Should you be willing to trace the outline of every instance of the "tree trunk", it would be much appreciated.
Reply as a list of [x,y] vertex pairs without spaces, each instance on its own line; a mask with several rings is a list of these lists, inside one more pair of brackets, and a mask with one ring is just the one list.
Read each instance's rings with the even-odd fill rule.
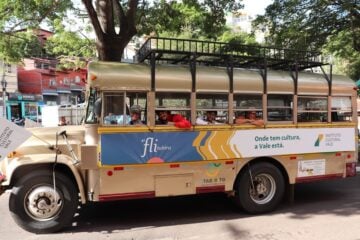
[[[138,2],[138,0],[129,0],[128,3],[127,12],[125,13],[121,5],[119,0],[96,0],[95,5],[98,7],[95,10],[91,0],[82,0],[87,10],[97,38],[96,44],[98,53],[99,60],[106,61],[121,61],[122,56],[124,49],[135,34],[136,34],[135,19]],[[115,18],[116,18],[120,25],[120,32],[116,34],[115,27]]]
[[121,61],[122,56],[124,49],[128,43],[129,41],[125,40],[124,38],[113,36],[109,37],[105,37],[104,36],[103,41],[97,41],[97,49],[99,56],[99,60],[106,61]]

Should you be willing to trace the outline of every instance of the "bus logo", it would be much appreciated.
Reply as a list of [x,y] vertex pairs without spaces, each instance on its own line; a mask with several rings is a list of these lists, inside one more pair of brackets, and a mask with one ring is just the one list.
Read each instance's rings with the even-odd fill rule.
[[150,153],[156,153],[160,151],[171,151],[171,146],[165,145],[158,145],[158,139],[153,137],[147,137],[146,139],[142,139],[141,141],[143,144],[143,153],[141,156],[142,159]]
[[319,134],[317,140],[316,140],[314,145],[315,147],[319,147],[320,146],[320,142],[323,140],[324,136],[323,134]]

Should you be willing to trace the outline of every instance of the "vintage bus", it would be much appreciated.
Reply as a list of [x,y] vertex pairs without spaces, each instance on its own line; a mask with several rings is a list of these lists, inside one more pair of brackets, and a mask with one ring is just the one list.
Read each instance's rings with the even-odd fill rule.
[[[224,50],[222,43],[195,41],[196,49],[185,49],[183,40],[175,40],[176,51],[159,47],[159,41],[174,41],[167,39],[150,39],[140,51],[139,63],[91,62],[88,67],[87,100],[87,109],[84,125],[31,129],[33,136],[0,163],[1,190],[11,189],[9,207],[16,222],[23,228],[31,232],[40,233],[55,232],[70,224],[80,204],[127,199],[149,198],[220,192],[227,193],[240,208],[249,213],[263,213],[274,210],[296,183],[354,176],[356,172],[357,150],[357,123],[356,90],[354,82],[346,77],[324,72],[316,73],[305,70],[324,66],[320,62],[307,58],[285,59],[286,51],[273,48],[265,49],[269,54],[261,58],[246,51],[242,54],[231,52],[216,53],[217,45]],[[237,124],[235,119],[247,112],[253,112],[257,119],[262,119],[262,125]],[[216,124],[197,125],[196,121],[210,111],[216,114]],[[157,124],[158,111],[166,111],[170,117],[167,124]],[[142,124],[130,125],[133,113],[137,113]],[[222,61],[224,57],[233,56],[231,62]],[[178,53],[179,59],[170,58]],[[132,113],[134,105],[137,110]]]

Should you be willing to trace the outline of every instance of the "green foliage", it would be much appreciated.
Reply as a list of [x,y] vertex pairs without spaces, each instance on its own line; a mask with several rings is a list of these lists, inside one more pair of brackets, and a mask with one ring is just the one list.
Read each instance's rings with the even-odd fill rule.
[[240,44],[255,45],[259,45],[256,40],[254,34],[248,34],[244,32],[234,32],[230,30],[228,30],[224,32],[217,40],[221,42],[231,42]]
[[217,41],[229,43],[223,49],[224,52],[230,52],[235,51],[238,53],[246,54],[251,55],[255,55],[260,54],[257,47],[255,47],[260,45],[260,44],[256,42],[255,36],[252,34],[248,34],[244,32],[235,33],[229,30],[225,32],[217,39],[219,40]]
[[19,30],[28,29],[34,29],[39,28],[40,24],[46,22],[59,18],[62,19],[66,11],[72,7],[72,0],[29,0],[25,1],[21,0],[2,0],[0,3],[0,58],[5,60],[5,62],[13,63],[20,62],[23,57],[28,56],[41,55],[40,46],[36,38],[32,32],[19,32]]
[[269,32],[266,41],[270,44],[286,48],[290,48],[302,50],[314,50],[319,51],[325,49],[330,54],[336,57],[342,62],[348,62],[346,71],[351,77],[360,78],[359,70],[360,34],[360,7],[359,0],[345,0],[341,1],[323,0],[275,0],[272,4],[267,7],[265,15],[259,17],[255,20],[254,25],[262,29],[266,28]]
[[17,63],[21,61],[23,57],[34,56],[40,56],[42,53],[40,43],[35,35],[34,35],[31,30],[29,31],[16,32],[9,34],[5,34],[0,41],[0,59],[4,59],[5,62],[10,63]]
[[353,79],[358,81],[360,78],[360,52],[353,49],[352,44],[352,38],[351,34],[347,31],[342,31],[337,34],[330,37],[328,43],[324,47],[324,52],[335,57],[334,61],[336,66],[337,66],[336,70],[341,73],[345,73]]
[[147,20],[141,23],[149,25],[140,32],[140,34],[144,33],[147,34],[154,32],[158,35],[163,36],[184,37],[200,39],[202,38],[211,39],[215,39],[223,33],[225,29],[225,25],[226,21],[225,16],[226,12],[231,11],[236,11],[243,6],[239,3],[242,1],[230,0],[226,0],[212,1],[208,0],[202,1],[194,0],[172,1],[159,0],[154,1],[154,5],[148,12],[145,19]]
[[47,54],[58,57],[61,63],[59,67],[64,68],[74,68],[85,67],[87,61],[92,58],[96,55],[95,40],[86,38],[85,36],[80,36],[78,32],[67,31],[62,23],[58,19],[55,24],[55,34],[47,40],[45,47]]
[[94,48],[97,47],[99,58],[106,60],[120,60],[121,50],[135,34],[141,35],[154,33],[163,36],[203,39],[217,39],[225,30],[225,14],[230,11],[235,11],[241,8],[241,0],[220,0],[216,1],[208,0],[189,0],[175,1],[159,0],[151,1],[117,0],[118,6],[115,1],[103,0],[81,0],[88,12],[92,12],[89,16],[97,37],[97,43],[83,36],[79,35],[79,31],[75,32],[68,31],[59,25],[59,20],[65,20],[68,10],[74,10],[80,18],[84,16],[80,9],[74,9],[71,0],[31,0],[27,1],[13,0],[2,0],[0,4],[0,56],[8,61],[18,62],[25,56],[38,56],[45,53],[40,51],[38,47],[34,47],[35,39],[18,39],[13,32],[18,29],[39,28],[40,24],[45,22],[50,26],[54,26],[55,35],[49,39],[46,48],[46,53],[55,56],[67,56],[65,67],[70,62],[76,65],[83,59],[94,56]]

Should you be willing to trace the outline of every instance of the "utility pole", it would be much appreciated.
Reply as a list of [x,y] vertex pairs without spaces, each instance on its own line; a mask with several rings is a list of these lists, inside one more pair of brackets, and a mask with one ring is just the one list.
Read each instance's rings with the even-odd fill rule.
[[3,62],[3,71],[1,83],[2,89],[3,106],[3,116],[6,120],[6,93],[7,82],[5,78],[5,62]]

